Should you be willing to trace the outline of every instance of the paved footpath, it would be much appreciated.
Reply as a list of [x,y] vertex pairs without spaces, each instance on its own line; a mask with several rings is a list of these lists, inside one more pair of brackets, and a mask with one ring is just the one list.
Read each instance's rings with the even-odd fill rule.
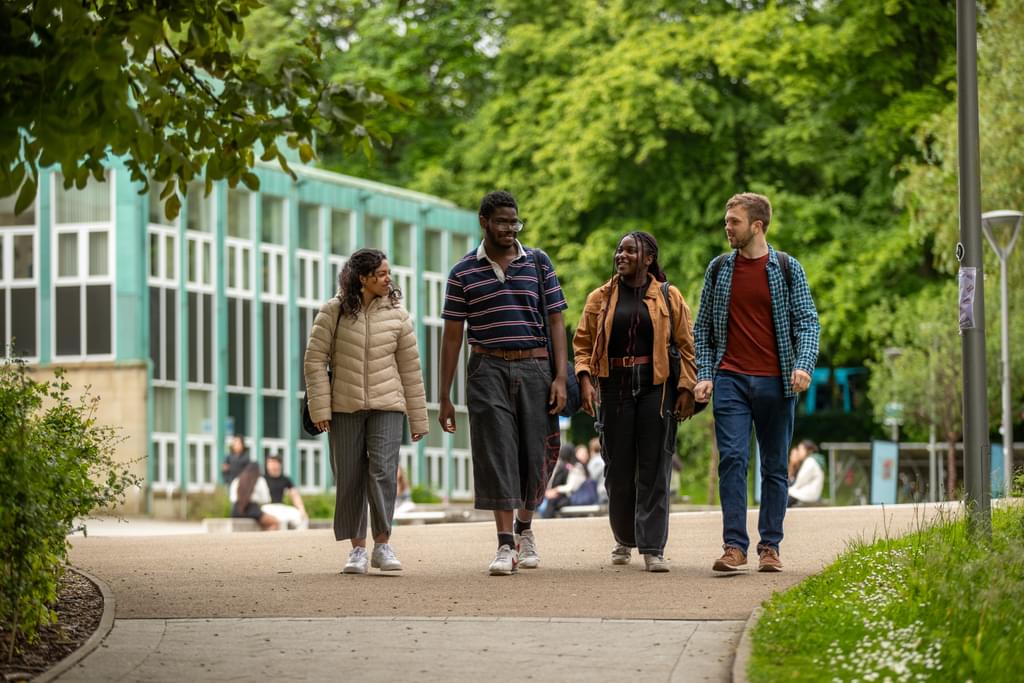
[[[397,527],[392,540],[405,571],[361,576],[339,574],[348,547],[335,542],[330,531],[142,536],[74,537],[71,563],[107,583],[115,603],[115,624],[100,646],[60,677],[60,681],[210,681],[258,679],[391,681],[398,679],[473,681],[497,675],[537,681],[615,680],[638,675],[657,681],[728,681],[743,626],[756,605],[825,567],[853,540],[899,535],[918,526],[936,508],[908,506],[792,509],[787,515],[782,574],[715,574],[709,567],[720,552],[721,516],[718,512],[674,513],[666,555],[673,569],[667,574],[647,574],[639,557],[625,567],[609,565],[611,538],[604,518],[535,521],[542,567],[509,577],[489,577],[486,570],[495,544],[493,524],[483,523]],[[756,513],[747,519],[756,543]]]

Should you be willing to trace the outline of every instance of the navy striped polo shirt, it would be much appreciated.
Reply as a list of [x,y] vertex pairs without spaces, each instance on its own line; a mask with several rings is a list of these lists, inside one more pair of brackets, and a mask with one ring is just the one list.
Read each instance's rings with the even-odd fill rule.
[[442,314],[442,319],[466,322],[469,345],[479,344],[487,348],[518,349],[542,347],[548,343],[544,333],[544,323],[539,310],[540,295],[537,274],[533,255],[536,251],[543,272],[548,315],[567,309],[567,304],[552,263],[543,251],[526,248],[516,241],[520,255],[512,261],[505,273],[505,282],[500,281],[493,265],[484,255],[482,245],[469,253],[453,266],[449,275]]

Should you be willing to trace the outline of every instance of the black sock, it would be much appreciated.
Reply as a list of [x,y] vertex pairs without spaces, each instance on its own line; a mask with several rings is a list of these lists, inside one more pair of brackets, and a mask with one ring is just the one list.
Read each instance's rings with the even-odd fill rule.
[[498,544],[499,548],[503,545],[507,545],[514,550],[515,544],[514,535],[511,533],[506,533],[498,532]]
[[514,533],[518,535],[523,533],[522,532],[531,528],[532,520],[524,522],[522,521],[516,515],[514,522]]

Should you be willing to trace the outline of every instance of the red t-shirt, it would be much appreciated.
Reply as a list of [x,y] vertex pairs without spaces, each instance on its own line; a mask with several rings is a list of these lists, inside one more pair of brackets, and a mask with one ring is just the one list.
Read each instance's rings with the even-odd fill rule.
[[757,376],[777,376],[781,374],[772,317],[771,300],[767,274],[768,253],[757,259],[748,259],[737,253],[732,281],[726,351],[719,369]]

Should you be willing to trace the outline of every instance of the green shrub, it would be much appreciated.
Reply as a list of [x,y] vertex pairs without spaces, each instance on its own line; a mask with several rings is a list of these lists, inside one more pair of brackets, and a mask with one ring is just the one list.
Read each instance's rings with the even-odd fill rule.
[[97,426],[94,416],[96,399],[84,395],[74,402],[69,395],[70,386],[60,369],[49,382],[36,382],[28,376],[24,362],[4,358],[0,363],[0,558],[0,624],[7,636],[7,660],[13,656],[19,632],[31,643],[41,625],[54,623],[58,581],[63,572],[69,545],[67,537],[77,519],[87,516],[91,511],[123,502],[126,489],[140,483],[125,467],[114,462],[111,455],[121,439],[113,428]]
[[231,517],[231,505],[226,487],[218,486],[210,493],[189,495],[187,501],[187,509],[186,518],[190,520],[201,520],[212,517]]
[[440,503],[442,499],[429,487],[420,484],[413,487],[411,491],[411,498],[414,503],[422,503],[426,504],[433,503]]
[[302,497],[309,519],[333,519],[334,515],[336,498],[334,493],[328,493],[304,495]]

